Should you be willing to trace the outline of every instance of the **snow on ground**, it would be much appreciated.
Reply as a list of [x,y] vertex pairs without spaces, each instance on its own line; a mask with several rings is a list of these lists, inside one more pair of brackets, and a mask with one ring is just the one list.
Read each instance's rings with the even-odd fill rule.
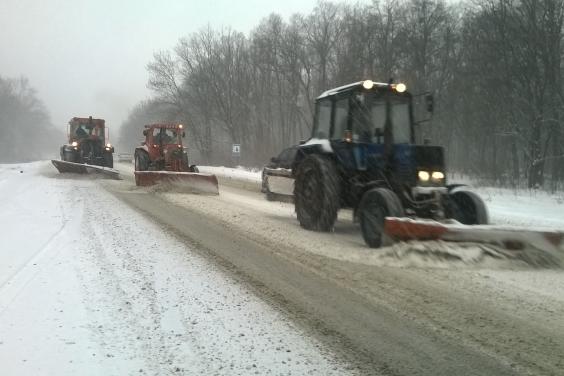
[[[533,249],[528,249],[524,252],[510,255],[501,253],[493,247],[469,243],[465,244],[441,242],[416,242],[400,243],[381,249],[378,253],[365,247],[357,225],[352,224],[352,214],[350,210],[341,210],[334,234],[313,233],[300,228],[295,215],[293,204],[267,202],[262,195],[227,186],[236,180],[247,181],[255,181],[255,191],[260,187],[261,171],[205,166],[200,168],[201,172],[215,173],[220,178],[220,197],[215,199],[202,197],[189,197],[172,193],[165,194],[166,198],[178,204],[201,210],[203,214],[220,216],[227,223],[240,231],[257,234],[266,241],[278,241],[291,244],[297,248],[332,258],[366,264],[405,267],[430,267],[449,268],[472,265],[483,267],[511,267],[527,265],[544,265],[558,261],[544,255]],[[490,188],[475,189],[486,201],[492,222],[496,224],[515,225],[564,231],[564,205],[558,195],[552,195],[522,191],[517,192]],[[255,220],[258,212],[266,217],[260,221]],[[235,210],[230,214],[229,206],[236,206]],[[249,221],[241,220],[248,217]]]
[[225,167],[221,166],[220,167],[210,166],[198,166],[199,171],[203,173],[215,174],[217,176],[222,178],[235,180],[246,181],[260,184],[262,180],[261,175],[261,170],[253,170],[242,167],[234,168]]
[[487,206],[493,223],[500,224],[508,224],[522,226],[529,226],[549,228],[564,231],[564,191],[553,195],[545,192],[532,190],[516,190],[486,187],[476,189],[476,190],[484,200]]
[[138,214],[105,191],[92,178],[79,176],[70,178],[59,174],[46,162],[17,165],[0,165],[0,195],[6,198],[0,216],[2,244],[0,248],[0,362],[2,375],[77,375],[248,374],[350,374],[330,352],[238,283],[227,277],[161,228]]

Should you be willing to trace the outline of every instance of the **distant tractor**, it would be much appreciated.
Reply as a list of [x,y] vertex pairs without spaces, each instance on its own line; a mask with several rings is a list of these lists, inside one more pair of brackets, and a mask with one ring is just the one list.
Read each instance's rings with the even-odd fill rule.
[[145,139],[140,146],[136,147],[134,155],[136,186],[146,186],[165,183],[187,187],[197,191],[218,194],[217,178],[213,175],[205,174],[200,174],[197,167],[189,164],[188,155],[183,144],[185,133],[183,125],[174,123],[160,123],[158,124],[145,125],[143,132]]
[[60,155],[62,161],[113,168],[113,158],[114,148],[111,144],[107,142],[108,137],[104,119],[93,119],[91,116],[87,118],[74,117],[69,121],[68,134],[68,143],[60,147]]
[[[383,244],[385,217],[429,218],[439,220],[452,218],[464,224],[485,224],[489,221],[486,208],[479,196],[472,192],[461,189],[461,185],[447,185],[443,147],[416,143],[413,98],[404,84],[392,84],[378,83],[366,80],[327,91],[317,98],[312,137],[300,146],[293,167],[295,209],[301,226],[306,229],[318,231],[330,231],[334,226],[339,209],[345,207],[353,208],[355,220],[359,222],[364,240],[371,247],[379,247]],[[432,112],[432,96],[427,97],[427,111]]]

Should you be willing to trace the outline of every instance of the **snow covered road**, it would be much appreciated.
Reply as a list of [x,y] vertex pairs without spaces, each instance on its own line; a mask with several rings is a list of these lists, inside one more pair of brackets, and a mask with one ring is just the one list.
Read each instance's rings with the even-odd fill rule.
[[[457,246],[431,242],[417,242],[376,250],[365,248],[356,225],[351,222],[350,212],[342,211],[333,233],[316,233],[303,230],[298,224],[291,204],[267,202],[258,191],[259,186],[246,176],[239,180],[239,172],[225,169],[226,176],[220,177],[220,196],[206,196],[143,192],[150,198],[140,199],[140,191],[126,182],[107,182],[108,189],[118,192],[120,198],[143,211],[154,213],[155,218],[188,238],[196,239],[218,258],[225,260],[306,311],[308,317],[319,318],[332,330],[344,335],[354,349],[366,351],[374,367],[385,374],[426,375],[503,375],[558,375],[564,366],[564,274],[561,269],[542,269],[519,257],[500,258],[472,245]],[[497,217],[510,220],[511,209],[524,213],[535,205],[535,198],[516,200],[502,192],[494,194],[488,201],[497,203],[510,215]],[[562,215],[552,197],[545,197],[540,200],[548,210],[532,211],[528,225],[539,225],[539,217],[558,229]],[[178,218],[184,218],[186,225],[177,227]]]
[[59,175],[45,162],[0,166],[0,197],[6,198],[0,216],[0,362],[2,375],[107,375],[272,374],[348,374],[352,372],[327,348],[239,283],[193,252],[161,226],[147,220],[104,190],[98,181],[83,177],[67,177]]
[[[265,201],[255,174],[225,170],[219,196],[166,193],[134,186],[130,164],[120,165],[125,180],[96,180],[78,176],[60,176],[47,162],[28,165],[0,166],[0,191],[6,199],[0,217],[2,244],[0,255],[0,373],[9,375],[242,374],[505,375],[558,375],[564,366],[564,274],[561,269],[539,269],[518,258],[497,258],[474,246],[453,247],[431,242],[399,245],[374,251],[365,247],[348,211],[341,212],[334,233],[314,233],[300,229],[291,204]],[[500,205],[492,211],[502,220],[516,202],[523,221],[534,203],[522,196],[518,201],[503,193],[492,193],[487,202]],[[548,201],[529,221],[558,229],[561,217]]]

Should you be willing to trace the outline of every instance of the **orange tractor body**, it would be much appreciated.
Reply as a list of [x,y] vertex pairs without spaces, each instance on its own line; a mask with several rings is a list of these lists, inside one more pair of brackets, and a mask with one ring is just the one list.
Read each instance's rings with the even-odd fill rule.
[[218,183],[215,175],[201,174],[195,165],[190,165],[186,149],[183,144],[185,133],[183,125],[174,123],[159,123],[145,126],[143,133],[145,140],[135,150],[134,156],[135,166],[135,180],[137,186],[149,186],[158,184],[198,192],[218,194]]

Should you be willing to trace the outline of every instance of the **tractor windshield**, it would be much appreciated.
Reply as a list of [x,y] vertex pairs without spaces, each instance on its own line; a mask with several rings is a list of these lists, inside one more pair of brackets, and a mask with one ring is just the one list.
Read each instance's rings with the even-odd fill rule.
[[153,136],[155,144],[181,144],[180,132],[175,129],[155,128],[154,131],[154,136]]
[[[352,115],[354,135],[353,136],[356,141],[374,143],[384,143],[384,129],[386,121],[386,111],[387,107],[385,97],[379,96],[363,97],[357,98],[353,99]],[[411,125],[410,116],[409,99],[395,96],[389,99],[389,117],[392,127],[393,143],[410,143],[412,139],[411,136]]]
[[71,125],[71,136],[75,139],[79,140],[87,138],[95,138],[104,142],[105,137],[104,128],[93,126],[89,124],[75,124],[77,123]]

